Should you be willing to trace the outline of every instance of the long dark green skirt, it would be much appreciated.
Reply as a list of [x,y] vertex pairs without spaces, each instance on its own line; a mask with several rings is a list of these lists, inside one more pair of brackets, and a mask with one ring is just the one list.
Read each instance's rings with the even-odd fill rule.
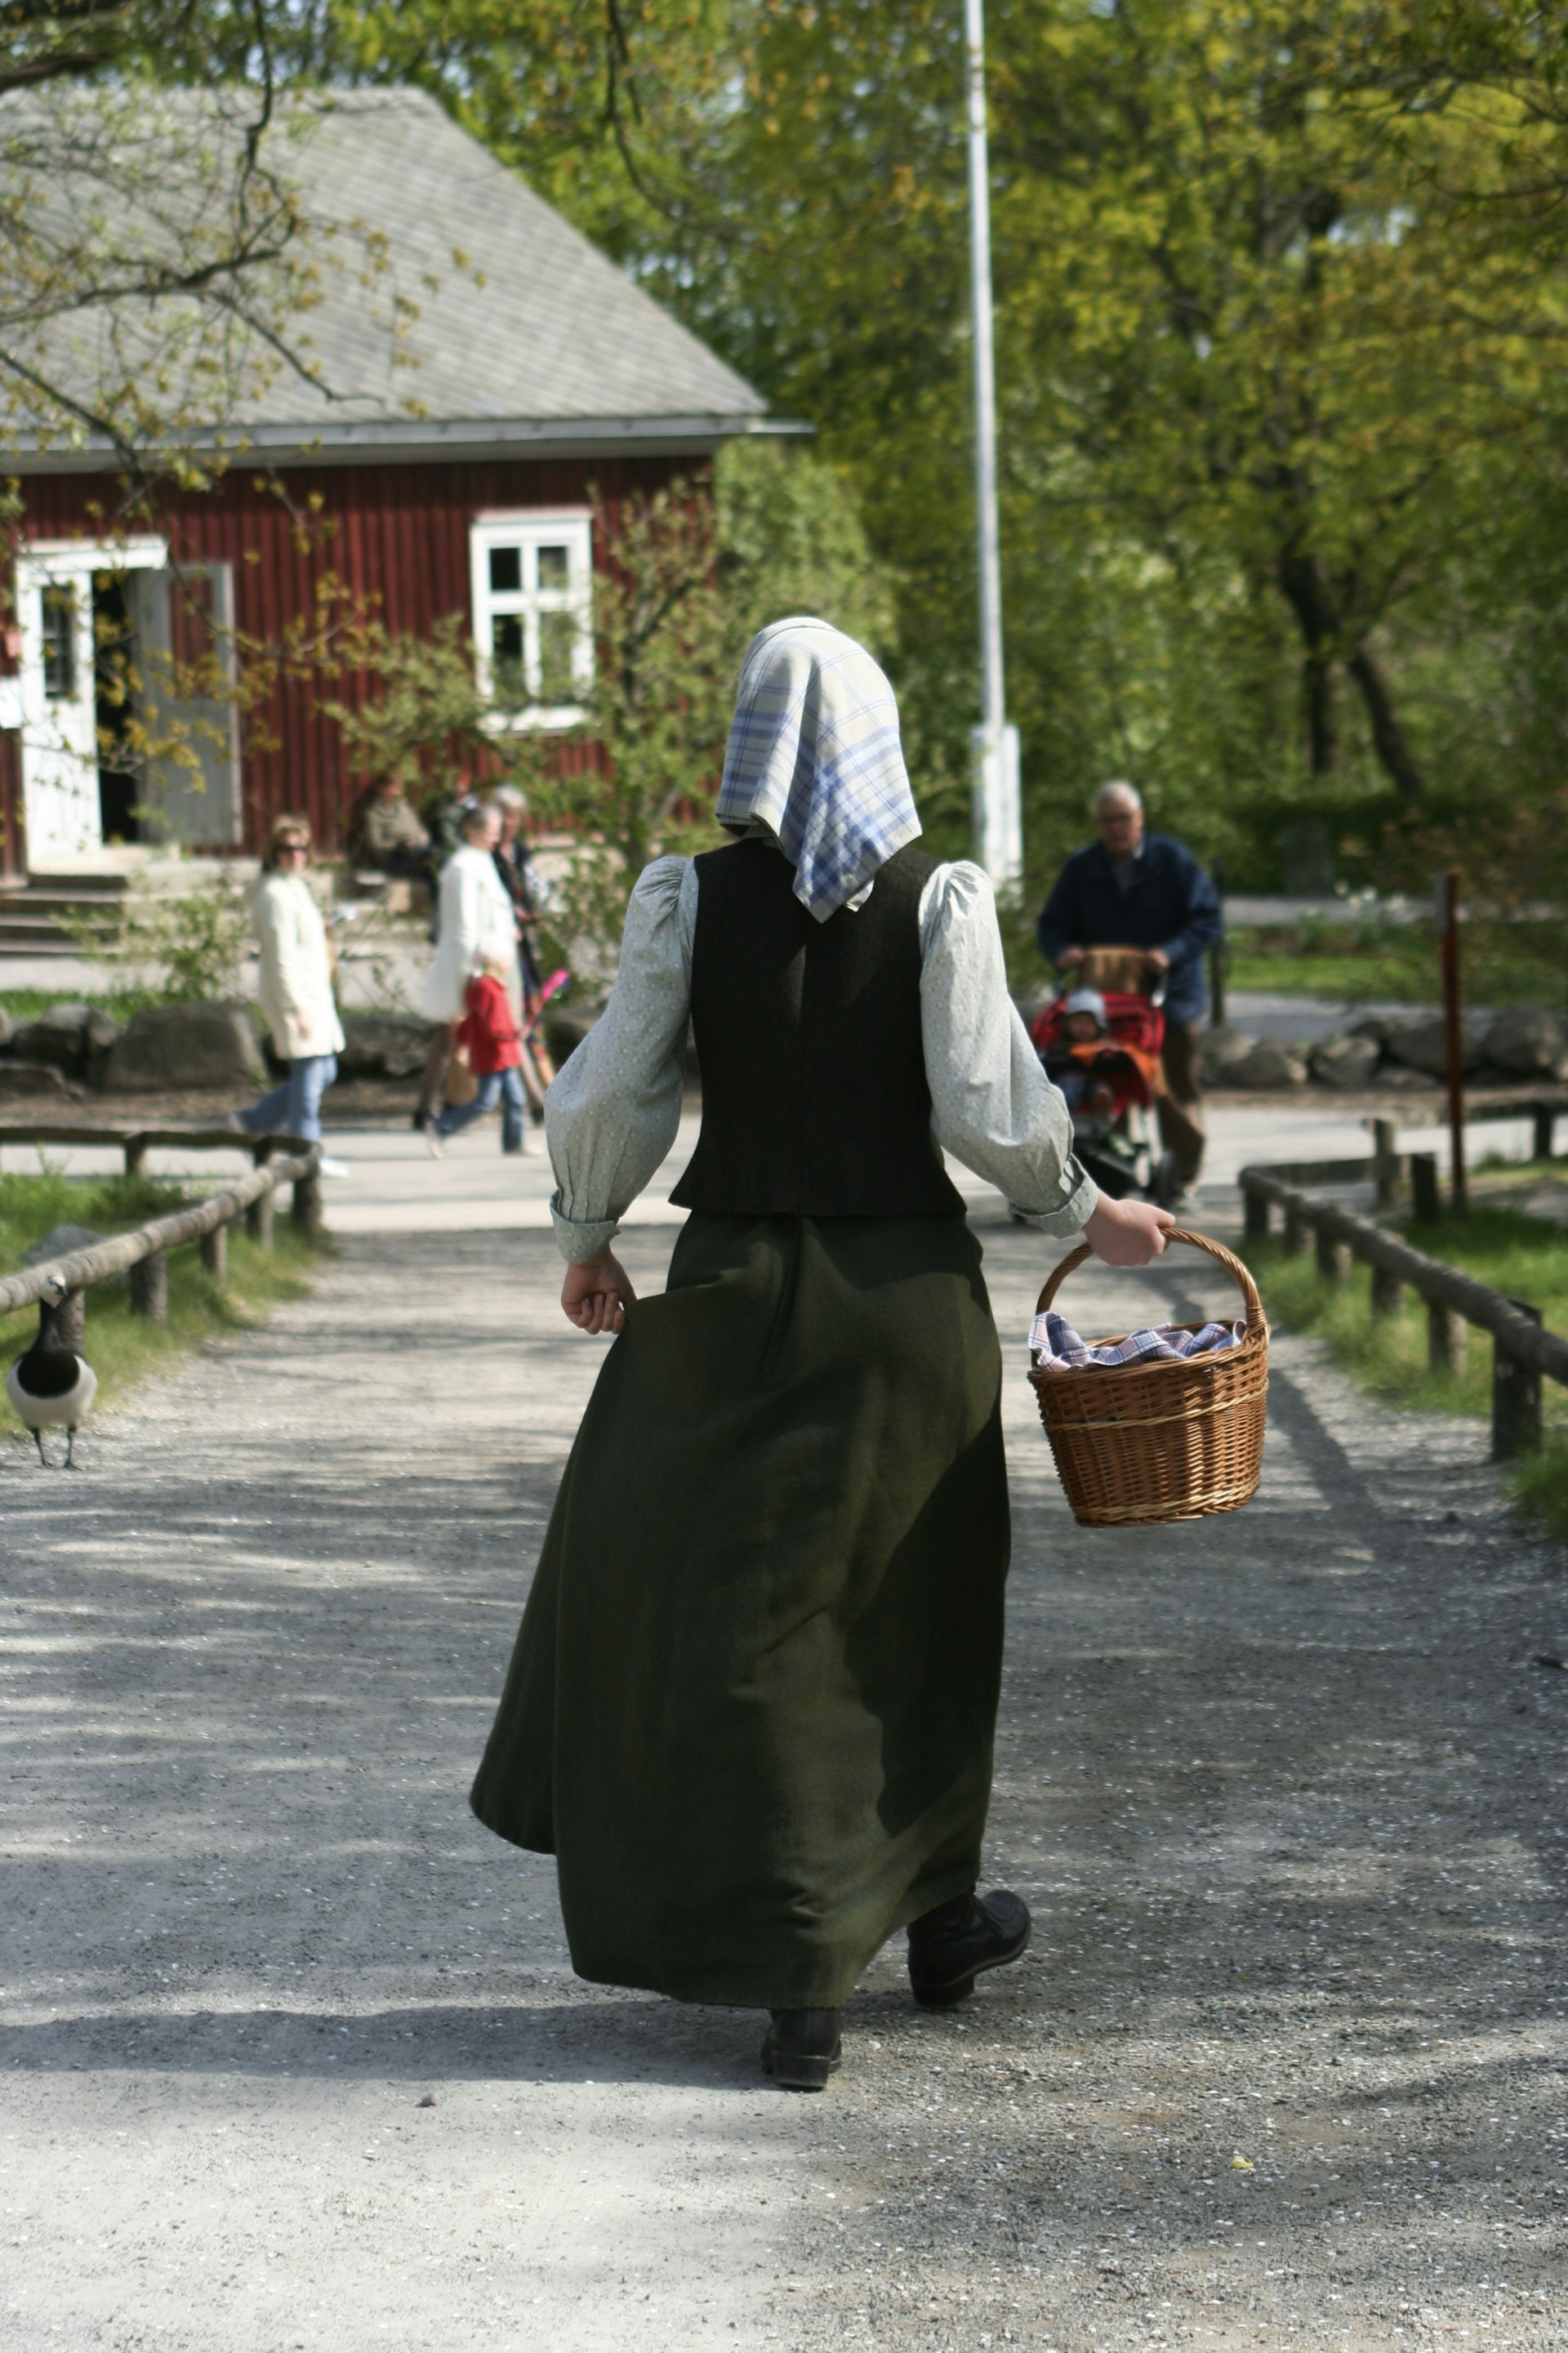
[[665,1293],[637,1302],[605,1359],[563,1481],[471,1805],[483,1823],[518,1845],[555,1854],[573,1962],[581,1977],[695,2000],[769,2008],[838,2006],[879,1946],[907,1921],[975,1883],[990,1788],[1009,1540],[997,1344],[974,1239],[962,1216],[822,1220],[694,1215],[679,1238]]

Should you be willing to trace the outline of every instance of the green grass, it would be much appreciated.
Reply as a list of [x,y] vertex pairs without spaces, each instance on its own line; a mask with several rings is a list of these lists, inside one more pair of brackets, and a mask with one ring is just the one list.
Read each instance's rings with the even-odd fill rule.
[[[278,1217],[270,1252],[250,1242],[240,1221],[228,1228],[228,1279],[221,1288],[204,1271],[197,1244],[183,1246],[169,1256],[169,1320],[163,1326],[132,1314],[128,1289],[116,1285],[97,1285],[87,1293],[85,1353],[99,1377],[98,1403],[112,1403],[145,1378],[202,1344],[259,1323],[275,1305],[306,1293],[322,1246],[306,1243],[285,1215]],[[121,1231],[183,1207],[190,1198],[183,1188],[139,1177],[76,1178],[49,1172],[39,1176],[0,1175],[0,1271],[14,1271],[26,1250],[62,1221],[86,1225],[106,1233]],[[37,1329],[37,1312],[31,1308],[0,1321],[0,1365],[7,1364],[28,1345]],[[0,1392],[0,1430],[20,1436],[21,1427]]]
[[[1441,996],[1437,938],[1428,921],[1400,924],[1371,920],[1334,923],[1315,919],[1288,928],[1235,927],[1228,935],[1227,985],[1231,989],[1344,1001],[1436,1004]],[[1489,1006],[1532,1001],[1558,1008],[1568,1003],[1568,932],[1560,923],[1506,922],[1487,918],[1464,923],[1460,961],[1466,1001]],[[1017,987],[1034,987],[1047,976],[1035,940],[1033,909],[1003,920],[1009,983]]]
[[[1426,1304],[1408,1292],[1400,1314],[1373,1320],[1369,1304],[1370,1271],[1357,1265],[1348,1284],[1330,1285],[1318,1275],[1312,1251],[1288,1258],[1279,1236],[1247,1246],[1247,1257],[1272,1321],[1319,1335],[1361,1387],[1389,1403],[1489,1419],[1493,1345],[1486,1333],[1470,1328],[1464,1372],[1434,1372],[1427,1366]],[[1505,1205],[1476,1204],[1465,1219],[1447,1215],[1434,1224],[1404,1223],[1397,1229],[1417,1249],[1542,1310],[1547,1327],[1568,1334],[1568,1229]],[[1515,1492],[1522,1505],[1561,1535],[1568,1535],[1568,1391],[1551,1381],[1543,1383],[1544,1451],[1515,1473]]]
[[126,1020],[142,1008],[168,1002],[166,991],[152,987],[139,988],[121,987],[100,990],[71,989],[63,985],[50,988],[14,988],[0,990],[0,1007],[16,1025],[37,1018],[59,1002],[87,1003],[98,1008],[117,1020]]
[[[1313,922],[1285,930],[1238,928],[1230,934],[1227,985],[1234,989],[1361,1002],[1436,1003],[1441,997],[1437,939],[1430,925]],[[1568,958],[1562,924],[1482,920],[1467,923],[1462,933],[1461,965],[1465,996],[1469,1002],[1496,1005],[1532,1001],[1561,1008],[1568,997]]]

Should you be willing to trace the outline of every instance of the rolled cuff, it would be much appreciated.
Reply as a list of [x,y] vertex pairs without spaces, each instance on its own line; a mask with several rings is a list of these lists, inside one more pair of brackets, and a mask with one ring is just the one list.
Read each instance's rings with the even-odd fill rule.
[[1063,1172],[1064,1183],[1072,1186],[1067,1199],[1055,1208],[1044,1210],[1030,1209],[1010,1202],[1014,1214],[1044,1234],[1058,1239],[1069,1239],[1080,1232],[1100,1204],[1100,1188],[1074,1157]]
[[558,1191],[551,1200],[551,1214],[558,1250],[568,1263],[586,1263],[610,1246],[619,1230],[619,1220],[615,1218],[593,1221],[571,1219],[564,1215],[560,1207],[561,1197]]

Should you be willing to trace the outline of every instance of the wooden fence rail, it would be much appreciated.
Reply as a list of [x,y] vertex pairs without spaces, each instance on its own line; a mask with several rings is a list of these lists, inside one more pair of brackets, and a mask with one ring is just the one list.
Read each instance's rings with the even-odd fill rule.
[[[1309,1234],[1314,1237],[1319,1271],[1330,1283],[1349,1281],[1352,1261],[1365,1262],[1372,1271],[1371,1308],[1374,1316],[1398,1312],[1406,1283],[1425,1301],[1428,1311],[1428,1359],[1435,1369],[1459,1370],[1464,1364],[1466,1326],[1487,1329],[1494,1340],[1493,1454],[1500,1461],[1537,1449],[1541,1441],[1541,1377],[1568,1386],[1568,1340],[1542,1328],[1538,1311],[1426,1254],[1373,1222],[1332,1202],[1313,1198],[1275,1169],[1250,1166],[1240,1172],[1248,1240],[1268,1236],[1273,1208],[1282,1211],[1287,1250],[1304,1250]],[[1380,1161],[1332,1163],[1333,1181],[1379,1181]]]
[[279,1134],[256,1135],[218,1126],[149,1128],[107,1124],[86,1127],[79,1123],[34,1120],[0,1121],[0,1146],[34,1145],[104,1145],[122,1152],[126,1175],[141,1174],[150,1148],[192,1151],[225,1150],[247,1155],[258,1163],[283,1152],[302,1153],[310,1148],[304,1139]]
[[[84,1293],[93,1285],[123,1272],[130,1275],[132,1310],[162,1323],[167,1316],[167,1251],[195,1240],[201,1243],[205,1265],[221,1281],[224,1272],[226,1228],[243,1213],[254,1240],[270,1243],[273,1195],[285,1184],[292,1187],[291,1218],[312,1239],[321,1227],[321,1147],[291,1139],[294,1151],[263,1159],[249,1173],[198,1202],[133,1229],[0,1280],[0,1316],[38,1303],[57,1284],[63,1284],[68,1296],[58,1318],[61,1333],[70,1345],[82,1345]],[[77,1129],[43,1134],[6,1129],[5,1141],[50,1141],[65,1134],[75,1144],[121,1143],[121,1132]]]

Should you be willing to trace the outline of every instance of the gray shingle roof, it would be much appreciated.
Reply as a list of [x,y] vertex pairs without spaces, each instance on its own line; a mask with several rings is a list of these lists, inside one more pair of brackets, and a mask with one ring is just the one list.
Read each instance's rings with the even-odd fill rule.
[[[679,416],[761,416],[762,397],[420,91],[348,93],[293,138],[289,167],[311,212],[339,223],[362,223],[386,239],[387,269],[363,287],[353,258],[326,270],[323,304],[305,324],[339,399],[312,409],[294,382],[279,379],[264,398],[258,416],[293,423],[313,415],[395,416],[412,398],[436,420],[613,418]],[[401,364],[394,367],[386,326],[393,288],[413,309],[400,340]]]
[[[321,384],[287,366],[226,412],[222,427],[259,449],[423,451],[614,446],[701,446],[738,432],[771,429],[761,396],[422,92],[403,90],[342,92],[321,104],[292,104],[269,137],[265,160],[297,187],[307,217],[328,234],[312,237],[321,300],[299,319],[293,340]],[[79,313],[70,339],[83,375],[92,375],[90,314]]]

